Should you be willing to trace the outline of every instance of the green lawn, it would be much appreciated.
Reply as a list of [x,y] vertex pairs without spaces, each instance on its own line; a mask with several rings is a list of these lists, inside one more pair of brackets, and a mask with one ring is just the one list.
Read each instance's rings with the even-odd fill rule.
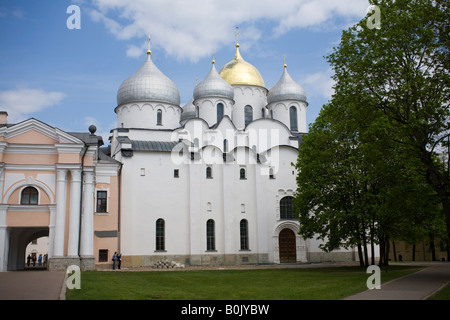
[[[370,274],[366,274],[366,268],[354,267],[327,268],[265,269],[241,270],[212,270],[194,271],[190,270],[176,271],[94,271],[81,273],[81,289],[67,290],[66,300],[215,300],[331,300],[340,299],[367,289],[366,282]],[[421,269],[420,267],[398,266],[391,266],[386,270],[381,271],[381,282],[383,283]]]
[[447,284],[445,287],[440,290],[435,294],[428,299],[429,300],[450,300],[450,284]]

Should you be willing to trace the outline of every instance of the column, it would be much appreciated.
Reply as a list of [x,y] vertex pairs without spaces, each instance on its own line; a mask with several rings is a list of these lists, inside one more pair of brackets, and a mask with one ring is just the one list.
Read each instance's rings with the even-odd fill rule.
[[50,215],[49,234],[49,241],[48,254],[48,258],[53,258],[55,233],[56,215],[56,204],[49,204],[48,207],[49,207]]
[[9,233],[8,229],[6,225],[6,219],[7,205],[0,205],[0,272],[7,271],[8,258],[9,248]]
[[53,252],[53,257],[64,257],[65,228],[65,219],[66,211],[65,213],[66,205],[66,198],[67,180],[66,182],[67,170],[65,169],[57,169],[57,175],[56,198],[56,211],[55,232]]
[[81,169],[72,169],[71,172],[70,197],[70,205],[69,222],[68,257],[78,257],[79,232],[80,224],[80,215],[81,187]]
[[93,257],[93,210],[94,188],[94,173],[92,167],[92,171],[85,171],[84,174],[83,204],[83,211],[81,231],[80,257]]

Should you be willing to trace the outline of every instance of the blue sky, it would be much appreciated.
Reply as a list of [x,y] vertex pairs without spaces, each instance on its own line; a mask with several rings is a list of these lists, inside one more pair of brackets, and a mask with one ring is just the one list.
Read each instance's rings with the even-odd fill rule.
[[[369,5],[367,0],[139,0],[130,1],[110,0],[0,0],[0,109],[9,112],[9,122],[13,123],[33,117],[66,131],[87,132],[89,124],[95,124],[106,143],[111,129],[116,127],[116,94],[121,83],[140,68],[145,60],[149,33],[151,37],[152,59],[156,66],[175,83],[180,93],[182,106],[191,99],[196,82],[201,82],[210,69],[213,52],[217,70],[234,58],[237,26],[241,53],[244,59],[255,66],[261,74],[268,90],[281,78],[285,56],[289,75],[306,89],[308,99],[307,124],[313,123],[322,106],[331,98],[332,90],[331,69],[325,58],[339,42],[342,31],[363,18]],[[74,13],[66,10],[71,4],[80,7],[80,29],[68,29],[67,23]]]

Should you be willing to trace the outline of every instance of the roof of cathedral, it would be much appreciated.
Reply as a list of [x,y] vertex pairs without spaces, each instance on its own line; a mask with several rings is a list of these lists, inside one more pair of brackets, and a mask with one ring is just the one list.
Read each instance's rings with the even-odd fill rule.
[[234,91],[230,84],[221,77],[217,71],[215,67],[215,62],[213,59],[211,69],[203,81],[198,84],[195,88],[193,93],[194,99],[205,97],[219,97],[231,99],[234,99]]
[[253,85],[263,87],[265,87],[264,81],[261,75],[257,69],[252,65],[244,60],[241,55],[239,51],[239,44],[236,44],[236,53],[234,59],[226,64],[219,73],[221,77],[225,80],[231,85]]
[[155,66],[150,57],[152,51],[148,50],[147,53],[147,59],[138,71],[123,82],[120,87],[117,94],[117,105],[119,106],[126,103],[142,101],[151,102],[161,102],[176,105],[180,105],[180,95],[178,90],[174,83]]
[[298,84],[294,81],[288,73],[285,64],[284,66],[284,70],[282,75],[280,79],[275,86],[270,89],[267,96],[268,103],[279,101],[290,100],[306,101],[307,99],[305,90]]

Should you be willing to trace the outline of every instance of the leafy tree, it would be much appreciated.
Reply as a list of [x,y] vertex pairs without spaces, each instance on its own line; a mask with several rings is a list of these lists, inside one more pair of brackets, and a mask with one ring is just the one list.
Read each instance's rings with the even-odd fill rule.
[[445,217],[447,234],[447,239],[450,239],[450,178],[437,154],[439,148],[445,147],[450,135],[449,77],[449,2],[442,0],[372,0],[371,4],[378,6],[381,14],[381,28],[370,28],[371,15],[356,25],[343,32],[340,45],[327,57],[335,72],[334,78],[336,82],[334,99],[338,100],[348,96],[357,101],[366,101],[365,107],[382,111],[387,117],[397,133],[395,137],[397,146],[422,163],[419,172],[437,195]]
[[370,2],[381,9],[381,28],[371,28],[367,18],[343,32],[340,45],[327,57],[335,72],[335,92],[329,104],[325,105],[300,147],[297,165],[299,172],[297,179],[298,188],[294,203],[300,219],[300,234],[309,238],[316,236],[324,241],[323,250],[329,251],[339,246],[357,246],[361,264],[369,264],[368,245],[373,249],[374,244],[380,244],[380,264],[388,264],[389,239],[403,239],[413,242],[439,229],[445,212],[447,235],[450,230],[450,193],[448,167],[443,166],[436,154],[439,147],[445,147],[450,131],[448,56],[448,3],[443,1],[412,0],[380,1]]

